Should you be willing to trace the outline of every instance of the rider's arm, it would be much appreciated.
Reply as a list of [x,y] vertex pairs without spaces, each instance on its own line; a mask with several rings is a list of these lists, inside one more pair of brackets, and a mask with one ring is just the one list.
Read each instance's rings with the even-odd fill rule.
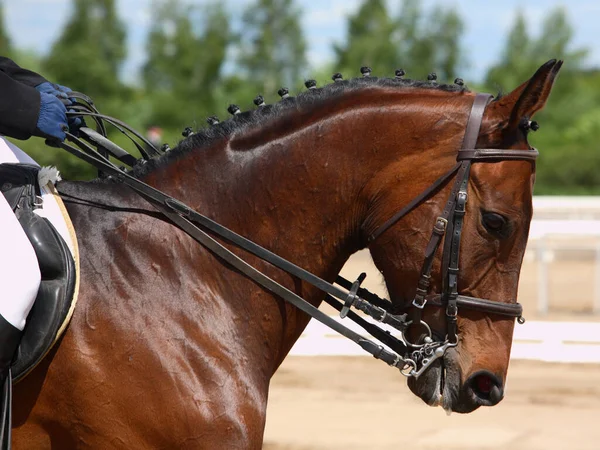
[[65,139],[65,132],[69,126],[75,130],[84,123],[80,117],[67,118],[65,105],[72,105],[72,100],[68,98],[67,93],[71,92],[70,88],[49,82],[37,73],[22,68],[8,58],[0,56],[0,133],[18,139],[27,139],[32,135],[61,141]]
[[41,95],[35,88],[17,81],[0,69],[0,134],[5,135],[19,139],[27,139],[36,131],[38,118],[40,113]]
[[0,56],[0,71],[4,73],[13,79],[18,81],[28,86],[35,87],[47,81],[44,77],[36,73],[20,67],[15,62],[8,58]]

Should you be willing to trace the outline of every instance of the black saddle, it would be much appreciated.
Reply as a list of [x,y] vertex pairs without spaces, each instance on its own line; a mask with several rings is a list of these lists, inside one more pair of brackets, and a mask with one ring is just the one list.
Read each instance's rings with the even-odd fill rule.
[[20,345],[11,368],[13,381],[17,382],[27,375],[45,356],[57,339],[57,334],[69,312],[75,292],[76,280],[76,266],[68,246],[52,224],[47,219],[34,214],[34,208],[39,207],[40,191],[37,179],[39,167],[33,165],[0,163],[0,189],[16,215],[35,251],[41,272],[41,284],[33,307],[28,317]]

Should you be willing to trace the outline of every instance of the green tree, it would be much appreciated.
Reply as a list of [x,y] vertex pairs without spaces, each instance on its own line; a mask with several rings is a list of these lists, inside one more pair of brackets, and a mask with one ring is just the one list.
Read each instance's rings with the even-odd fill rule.
[[489,69],[486,78],[486,84],[500,86],[505,86],[505,89],[516,87],[532,74],[531,70],[534,69],[537,63],[532,63],[529,59],[532,53],[531,49],[535,44],[527,33],[527,25],[522,11],[518,11],[515,21],[508,35],[504,50],[502,52],[501,61]]
[[[130,122],[131,118],[121,114],[131,92],[123,86],[119,78],[120,67],[126,55],[124,26],[116,15],[115,0],[73,0],[72,13],[58,39],[53,45],[48,56],[38,63],[38,56],[14,50],[16,61],[22,66],[39,72],[48,79],[85,93],[93,97],[103,112]],[[96,172],[94,168],[63,151],[47,148],[39,138],[34,138],[18,144],[42,165],[56,165],[66,179],[85,179],[93,177]]]
[[541,157],[537,165],[536,194],[571,194],[598,193],[600,189],[600,176],[596,168],[600,165],[600,155],[597,151],[597,137],[600,129],[600,95],[598,90],[600,79],[598,72],[589,72],[583,69],[587,50],[572,47],[573,30],[564,8],[557,8],[547,13],[538,36],[534,36],[528,32],[528,24],[523,14],[519,12],[509,33],[499,62],[489,69],[486,78],[487,89],[509,91],[528,79],[543,63],[552,58],[563,59],[565,63],[555,84],[547,108],[534,118],[542,125],[538,133],[530,133],[529,142],[541,150]]
[[445,9],[441,7],[436,7],[433,12],[429,21],[430,24],[429,28],[434,41],[434,61],[433,66],[438,72],[441,78],[445,80],[450,80],[456,77],[458,68],[462,63],[462,54],[460,44],[460,40],[464,31],[464,24],[461,18],[456,12],[451,9]]
[[397,19],[388,12],[386,0],[364,0],[356,13],[349,17],[347,35],[344,44],[333,45],[339,70],[348,71],[351,76],[356,76],[359,66],[368,65],[374,70],[374,75],[393,76],[394,69],[401,67],[405,69],[408,77],[424,79],[428,73],[435,71],[442,81],[454,76],[457,68],[462,62],[459,40],[464,30],[462,19],[454,11],[436,7],[427,14],[422,8],[422,4],[417,0],[403,0]]
[[126,56],[125,31],[124,25],[117,16],[115,5],[115,0],[73,0],[72,14],[59,38],[53,45],[50,53],[44,63],[45,72],[57,82],[83,92],[99,100],[103,98],[122,94],[123,86],[119,79],[119,70]]
[[300,24],[301,11],[294,5],[293,0],[256,0],[245,8],[243,16],[243,31],[241,36],[237,61],[243,77],[249,80],[249,84],[268,99],[276,99],[276,93],[279,87],[284,86],[292,88],[301,83],[306,67],[306,45]]
[[232,38],[229,26],[229,19],[223,7],[216,3],[198,9],[184,4],[178,0],[167,0],[154,3],[153,19],[147,45],[148,58],[143,68],[144,85],[153,102],[152,122],[161,126],[184,127],[194,120],[201,120],[215,108],[215,92],[218,88],[228,46]]
[[5,27],[4,12],[4,4],[2,0],[0,0],[0,55],[5,56],[11,56],[11,42]]
[[400,58],[402,44],[398,32],[398,22],[394,21],[388,12],[385,0],[373,0],[363,2],[356,13],[348,18],[347,35],[343,44],[334,44],[334,51],[337,62],[337,70],[345,73],[347,77],[354,77],[359,75],[359,69],[362,65],[372,67],[374,75],[389,76],[393,74]]
[[[499,62],[489,68],[486,78],[486,84],[491,88],[512,89],[532,75],[538,67],[551,58],[562,59],[568,62],[561,72],[561,78],[572,79],[572,75],[580,72],[588,51],[581,49],[572,49],[573,27],[569,24],[566,9],[559,7],[552,11],[546,16],[540,34],[537,38],[530,36],[527,30],[528,25],[522,12],[518,12],[515,22],[508,35],[506,43]],[[557,85],[553,93],[553,101],[565,94],[569,94],[570,84],[563,81]]]

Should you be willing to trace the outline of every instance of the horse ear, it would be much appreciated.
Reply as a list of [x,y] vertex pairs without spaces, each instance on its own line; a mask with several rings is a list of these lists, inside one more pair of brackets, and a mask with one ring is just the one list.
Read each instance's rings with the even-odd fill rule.
[[498,109],[510,114],[509,126],[517,126],[520,120],[524,117],[530,118],[537,112],[543,108],[548,98],[557,75],[564,61],[553,59],[541,66],[531,78],[507,95],[502,97],[495,103]]

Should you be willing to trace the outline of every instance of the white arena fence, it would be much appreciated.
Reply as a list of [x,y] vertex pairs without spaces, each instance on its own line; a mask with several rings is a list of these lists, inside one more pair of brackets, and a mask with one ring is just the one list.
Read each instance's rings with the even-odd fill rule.
[[[600,323],[572,322],[547,322],[535,321],[515,326],[511,359],[567,363],[600,363]],[[345,338],[319,322],[311,320],[304,332],[291,350],[290,355],[303,356],[370,356],[353,342]],[[347,319],[343,320],[335,317],[337,321],[358,333],[364,336],[368,336],[362,328]],[[393,335],[399,336],[394,330]]]
[[551,279],[549,273],[549,267],[559,254],[569,252],[577,254],[579,258],[584,258],[594,265],[594,271],[593,280],[590,280],[591,287],[590,296],[591,311],[595,314],[600,314],[600,196],[574,197],[550,196],[535,196],[533,202],[534,214],[530,229],[529,240],[526,256],[529,260],[535,260],[537,264],[537,310],[539,314],[545,314],[549,311]]
[[[530,261],[536,261],[537,283],[534,294],[537,298],[537,311],[542,318],[549,310],[552,285],[552,264],[566,256],[594,265],[593,280],[587,280],[590,287],[586,292],[584,299],[597,322],[587,322],[529,321],[522,325],[515,325],[511,358],[552,362],[579,363],[600,363],[600,196],[576,197],[536,196],[533,201],[534,211],[526,257]],[[292,355],[368,355],[358,345],[334,332],[318,322],[312,320],[291,351]],[[341,322],[361,335],[365,335],[364,330],[348,320]]]

